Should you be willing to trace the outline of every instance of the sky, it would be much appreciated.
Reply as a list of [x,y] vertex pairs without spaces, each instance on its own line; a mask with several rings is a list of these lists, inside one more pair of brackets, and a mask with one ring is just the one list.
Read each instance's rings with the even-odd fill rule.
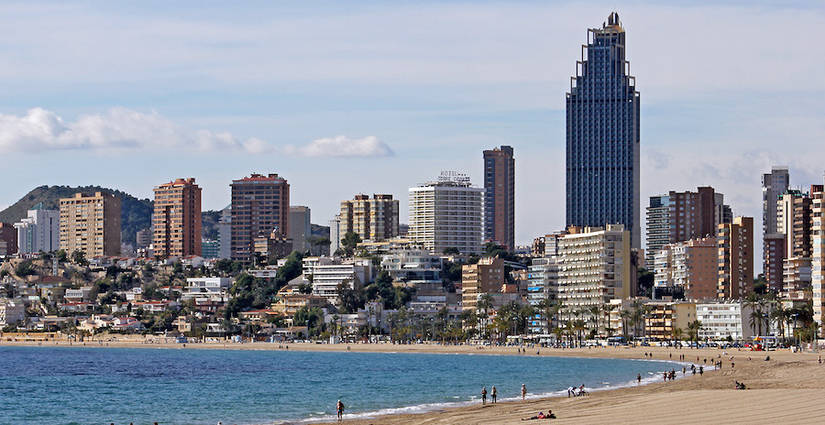
[[825,166],[825,54],[819,42],[825,23],[825,6],[820,2],[585,2],[448,1],[434,2],[165,2],[26,2],[0,4],[0,151],[3,155],[0,207],[8,206],[37,185],[100,185],[120,189],[142,198],[150,197],[154,186],[178,177],[195,177],[203,190],[204,209],[220,209],[229,203],[229,182],[253,172],[279,174],[290,180],[292,204],[311,206],[313,223],[324,224],[336,213],[339,201],[360,193],[391,193],[401,200],[401,222],[407,222],[407,189],[450,169],[468,173],[475,184],[482,184],[482,150],[505,144],[514,146],[516,159],[516,237],[519,244],[564,227],[564,101],[588,28],[599,27],[615,9],[627,32],[627,57],[641,95],[642,206],[650,195],[711,185],[724,194],[735,214],[753,216],[759,229],[761,221],[760,175],[774,165],[789,165],[793,187],[822,183]]

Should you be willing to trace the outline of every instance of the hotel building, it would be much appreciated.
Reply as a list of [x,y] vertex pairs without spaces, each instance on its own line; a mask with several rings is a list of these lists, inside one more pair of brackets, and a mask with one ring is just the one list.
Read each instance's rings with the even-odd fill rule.
[[409,211],[410,217],[408,238],[419,243],[431,253],[442,254],[446,248],[455,248],[464,254],[479,254],[481,250],[483,226],[482,217],[482,200],[484,189],[471,187],[469,177],[455,173],[443,173],[438,181],[409,189]]

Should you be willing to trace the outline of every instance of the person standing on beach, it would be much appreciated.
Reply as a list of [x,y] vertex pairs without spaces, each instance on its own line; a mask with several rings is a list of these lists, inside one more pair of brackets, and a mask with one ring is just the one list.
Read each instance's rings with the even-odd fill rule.
[[481,392],[482,400],[482,404],[485,405],[486,405],[486,401],[487,393],[486,387],[483,387]]
[[491,389],[491,396],[492,404],[496,404],[497,394],[497,390],[494,384]]
[[522,400],[525,401],[527,391],[526,386],[525,384],[522,384],[521,389]]
[[637,383],[640,384],[641,380],[641,376],[639,372],[637,375]]
[[341,400],[338,400],[336,405],[337,415],[338,421],[342,421],[343,417],[343,414],[345,407]]

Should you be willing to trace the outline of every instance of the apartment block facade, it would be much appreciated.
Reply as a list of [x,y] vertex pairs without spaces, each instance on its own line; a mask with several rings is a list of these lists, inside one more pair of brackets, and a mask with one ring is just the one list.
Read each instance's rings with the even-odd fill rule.
[[202,256],[202,223],[201,206],[202,190],[196,183],[194,178],[179,179],[154,187],[153,240],[154,257],[161,258],[196,256]]
[[713,299],[717,297],[718,274],[717,270],[718,256],[717,242],[715,237],[707,237],[667,245],[656,255],[656,262],[654,284],[658,287],[670,287],[683,289],[685,299],[696,300]]
[[604,306],[614,299],[627,299],[636,295],[636,281],[631,262],[631,234],[621,223],[600,228],[585,227],[579,232],[570,232],[559,240],[559,270],[557,296],[564,311],[571,312],[595,306]]
[[646,213],[647,239],[646,263],[654,264],[656,253],[663,247],[668,244],[715,235],[717,226],[724,221],[724,195],[716,192],[713,187],[700,187],[694,192],[689,191],[681,192],[670,191],[667,195],[659,195],[650,197]]
[[480,258],[479,263],[462,266],[462,310],[473,310],[477,309],[479,297],[485,294],[496,293],[500,293],[505,281],[504,259],[489,257]]
[[[812,246],[811,269],[812,293],[813,315],[816,322],[822,324],[825,319],[825,190],[823,190],[824,185],[814,185],[811,192],[812,204],[812,222],[811,237]],[[820,336],[825,335],[825,332],[820,331]]]
[[251,262],[254,254],[254,239],[260,236],[270,235],[274,232],[283,237],[287,236],[289,225],[288,221],[289,213],[289,185],[286,179],[273,173],[268,175],[254,174],[231,182],[231,258],[236,261],[247,263]]
[[59,247],[70,254],[75,251],[80,251],[84,253],[87,259],[100,256],[116,256],[120,254],[121,244],[121,202],[119,198],[112,194],[97,192],[93,195],[84,195],[78,192],[74,197],[59,199],[59,226],[60,230]]
[[340,220],[339,231],[342,238],[347,232],[353,232],[359,235],[362,240],[381,241],[395,237],[399,235],[399,200],[394,200],[391,194],[373,194],[372,199],[368,195],[360,194],[355,196],[353,200],[345,200],[340,203]]
[[293,249],[302,253],[307,252],[310,248],[309,238],[312,236],[311,227],[311,209],[307,206],[289,206],[289,221],[288,236],[292,241]]
[[753,239],[753,217],[735,217],[732,223],[719,224],[717,231],[718,263],[718,274],[717,297],[723,299],[742,299],[753,291],[754,270],[753,265],[754,246]]
[[515,247],[515,167],[514,152],[512,146],[500,146],[502,147],[483,151],[484,169],[484,240],[494,242],[512,251]]

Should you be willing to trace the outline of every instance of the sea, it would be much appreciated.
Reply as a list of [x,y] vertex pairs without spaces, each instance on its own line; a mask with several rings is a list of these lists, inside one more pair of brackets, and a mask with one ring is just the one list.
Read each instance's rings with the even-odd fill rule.
[[287,424],[334,420],[336,402],[340,399],[346,407],[345,418],[372,417],[385,414],[422,412],[480,402],[481,388],[496,386],[500,401],[520,398],[521,385],[525,384],[530,397],[565,395],[567,387],[583,385],[590,391],[636,385],[637,373],[646,381],[662,380],[660,372],[682,366],[669,362],[648,360],[606,359],[512,355],[334,352],[312,352],[269,350],[52,347],[0,347],[0,424],[30,424],[53,425],[82,424],[218,424]]

